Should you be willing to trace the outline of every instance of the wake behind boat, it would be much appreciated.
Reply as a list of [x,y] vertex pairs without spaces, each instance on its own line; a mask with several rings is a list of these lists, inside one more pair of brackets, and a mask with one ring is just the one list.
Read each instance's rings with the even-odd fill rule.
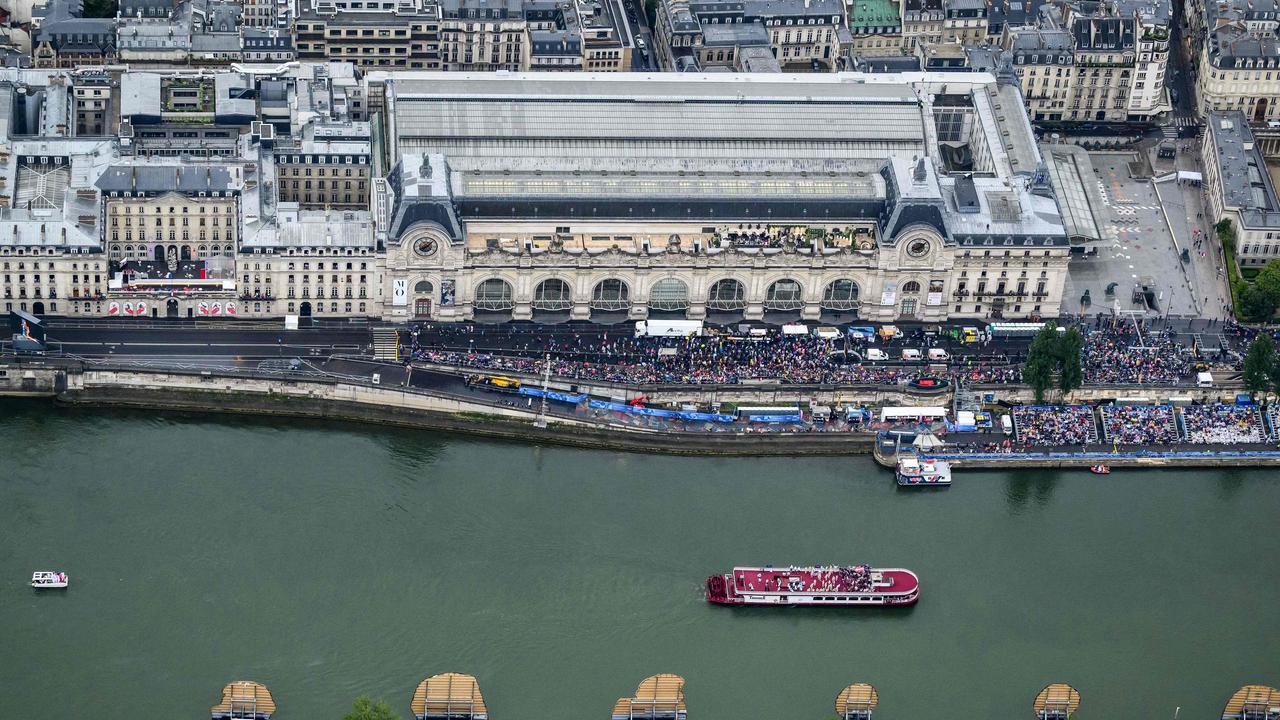
[[31,584],[32,588],[43,589],[54,589],[67,588],[69,583],[68,576],[64,573],[60,571],[38,571],[33,573]]
[[728,605],[907,605],[915,603],[919,596],[919,580],[913,572],[901,568],[886,569],[872,568],[867,564],[846,567],[836,566],[777,568],[769,567],[735,567],[730,574],[709,576],[706,583],[706,597],[709,602]]

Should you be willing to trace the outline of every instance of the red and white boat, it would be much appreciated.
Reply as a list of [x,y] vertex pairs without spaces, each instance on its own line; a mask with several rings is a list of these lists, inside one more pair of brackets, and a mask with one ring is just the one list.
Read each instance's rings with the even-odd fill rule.
[[919,599],[919,580],[913,572],[898,568],[889,569],[873,568],[867,565],[850,566],[796,567],[783,568],[765,567],[737,567],[729,574],[710,576],[706,582],[706,594],[708,602],[729,605],[912,605]]

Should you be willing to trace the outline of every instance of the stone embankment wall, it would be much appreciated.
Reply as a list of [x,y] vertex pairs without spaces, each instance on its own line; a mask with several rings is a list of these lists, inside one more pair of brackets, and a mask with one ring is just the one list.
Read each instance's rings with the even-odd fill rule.
[[527,442],[674,454],[777,455],[816,454],[866,454],[873,444],[870,435],[843,433],[675,433],[552,415],[544,429],[535,425],[536,413],[522,408],[487,403],[452,396],[322,379],[303,380],[215,375],[210,372],[165,372],[145,370],[47,368],[30,370],[43,390],[25,393],[11,392],[8,385],[0,384],[0,394],[55,398],[63,405],[129,407],[175,412],[218,413],[309,418],[442,430]]

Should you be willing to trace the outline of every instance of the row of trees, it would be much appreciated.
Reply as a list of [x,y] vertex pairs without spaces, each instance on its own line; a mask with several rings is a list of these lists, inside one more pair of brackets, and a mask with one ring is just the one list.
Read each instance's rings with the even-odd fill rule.
[[1055,323],[1047,323],[1032,342],[1023,371],[1023,381],[1033,388],[1037,402],[1043,402],[1046,390],[1055,387],[1064,394],[1081,386],[1083,382],[1083,372],[1081,361],[1083,338],[1079,330],[1073,327],[1061,332]]

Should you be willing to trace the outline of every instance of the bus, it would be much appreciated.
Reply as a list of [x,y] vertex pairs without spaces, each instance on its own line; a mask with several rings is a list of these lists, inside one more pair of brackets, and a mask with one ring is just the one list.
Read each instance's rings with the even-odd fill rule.
[[[992,338],[1009,338],[1034,337],[1048,324],[1043,322],[1034,323],[1030,322],[1020,323],[991,323],[987,329]],[[1056,330],[1060,333],[1066,333],[1066,328],[1059,325]]]

